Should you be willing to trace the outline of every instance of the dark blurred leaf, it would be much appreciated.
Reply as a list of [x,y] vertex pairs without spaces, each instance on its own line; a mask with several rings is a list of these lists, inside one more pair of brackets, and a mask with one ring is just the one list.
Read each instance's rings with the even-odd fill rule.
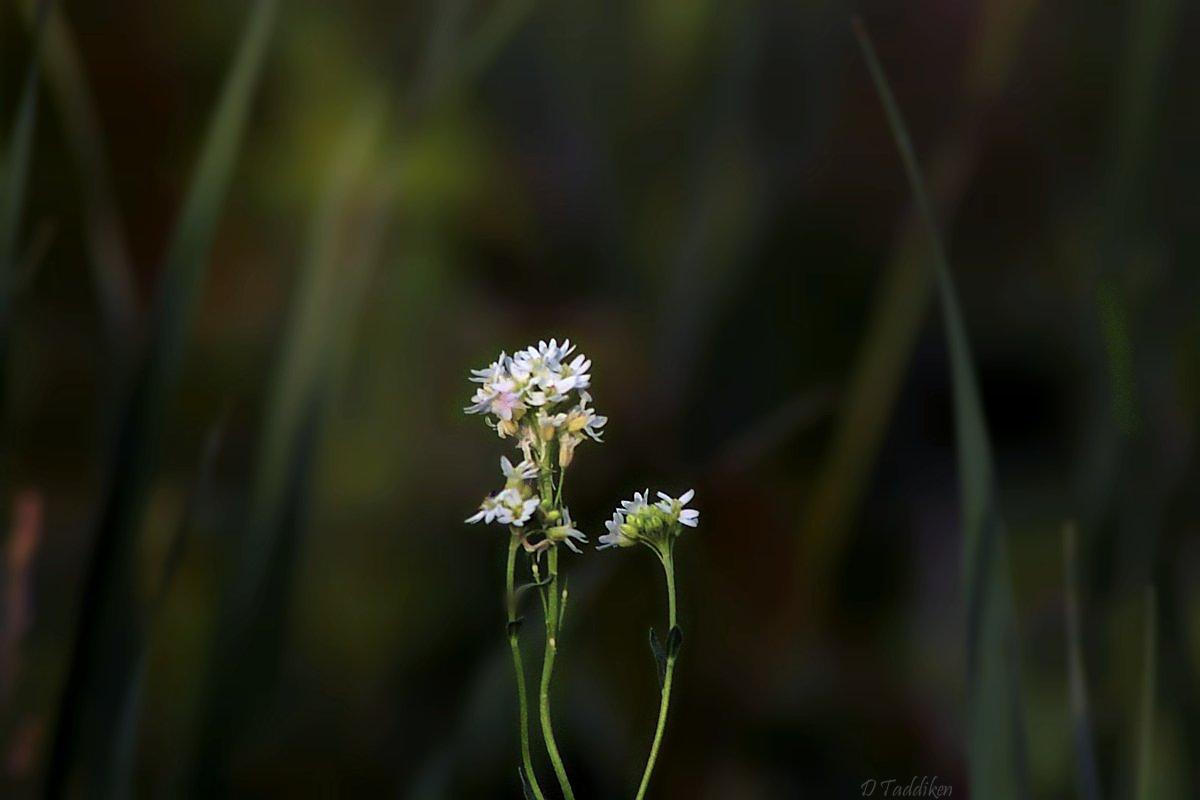
[[254,88],[262,68],[277,1],[261,0],[255,6],[206,135],[204,147],[164,265],[158,302],[145,352],[136,371],[119,424],[102,507],[84,583],[74,645],[61,700],[46,782],[47,796],[64,796],[78,758],[88,762],[82,780],[89,791],[104,796],[119,784],[118,737],[112,736],[133,687],[144,631],[134,569],[137,537],[149,491],[165,408],[176,385],[193,312],[201,288],[222,201],[229,184]]
[[653,627],[649,631],[649,637],[650,647],[655,660],[659,689],[662,690],[665,678],[666,662],[667,657],[663,647],[659,640]]
[[1082,644],[1080,604],[1076,550],[1076,532],[1073,524],[1068,523],[1064,529],[1064,591],[1066,618],[1070,704],[1073,728],[1080,796],[1086,800],[1100,800],[1100,786],[1093,746],[1094,739],[1088,703],[1088,694]]
[[965,327],[944,248],[909,135],[877,56],[861,21],[855,19],[855,33],[879,95],[903,162],[918,211],[927,224],[934,256],[933,261],[950,352],[963,523],[964,583],[967,613],[966,652],[968,764],[971,793],[974,798],[1016,798],[1030,795],[1019,685],[1018,645],[1004,526],[997,506],[991,449]]
[[507,634],[510,639],[517,636],[523,624],[523,617],[519,617],[508,622],[506,626]]

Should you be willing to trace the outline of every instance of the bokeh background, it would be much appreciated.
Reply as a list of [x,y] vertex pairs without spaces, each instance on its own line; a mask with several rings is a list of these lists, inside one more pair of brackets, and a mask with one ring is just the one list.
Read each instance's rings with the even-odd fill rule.
[[[850,22],[861,13],[907,118],[944,229],[992,437],[1000,513],[1006,519],[1031,785],[1037,797],[1082,797],[1070,702],[1063,525],[1076,523],[1080,638],[1102,796],[1134,797],[1145,667],[1147,585],[1157,594],[1151,797],[1193,798],[1200,781],[1198,416],[1200,412],[1199,136],[1196,93],[1200,7],[1175,0],[1105,3],[1010,0],[863,2],[445,0],[437,3],[283,1],[264,17],[262,3],[63,2],[47,20],[26,198],[8,271],[0,490],[4,543],[0,793],[35,797],[59,775],[77,792],[92,784],[133,795],[518,797],[515,705],[501,602],[505,533],[461,523],[493,485],[506,444],[462,410],[471,391],[467,371],[539,338],[570,337],[592,360],[594,405],[610,417],[605,444],[580,446],[565,489],[575,517],[590,535],[635,488],[696,489],[702,525],[678,547],[683,645],[673,712],[652,794],[676,798],[857,797],[863,780],[930,775],[967,797],[962,535],[952,389],[927,240]],[[627,797],[638,779],[658,705],[647,627],[664,625],[665,599],[654,559],[640,550],[563,556],[573,591],[554,685],[558,736],[581,797]],[[228,180],[212,206],[212,248],[196,247],[197,287],[190,295],[167,276],[190,185],[217,170],[199,161],[239,45],[261,19],[264,45]],[[33,47],[33,2],[0,4],[0,129],[11,146]],[[53,757],[66,720],[77,720],[75,748]],[[538,624],[524,629],[527,665],[540,659]]]

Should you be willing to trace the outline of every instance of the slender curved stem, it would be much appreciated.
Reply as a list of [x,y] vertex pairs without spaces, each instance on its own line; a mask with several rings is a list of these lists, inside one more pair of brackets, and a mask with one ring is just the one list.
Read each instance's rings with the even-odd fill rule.
[[521,755],[527,782],[536,800],[544,800],[544,796],[533,770],[528,731],[528,715],[526,681],[517,632],[513,624],[516,620],[516,599],[514,587],[515,563],[520,540],[518,536],[511,536],[507,565],[506,601],[509,626],[508,637],[516,677],[519,708],[519,729],[521,748]]
[[[654,738],[639,788],[635,800],[643,800],[647,791],[665,730],[673,679],[673,673],[677,654],[669,649],[662,686],[659,714]],[[666,578],[669,612],[669,623],[668,634],[677,626],[676,607],[676,598],[672,548],[669,544],[661,558]]]
[[566,800],[574,800],[574,794],[559,752],[553,732],[550,713],[549,690],[557,646],[557,638],[559,630],[560,614],[557,563],[557,547],[550,547],[547,554],[547,564],[550,580],[546,619],[546,643],[540,689],[540,713],[542,729],[545,745],[564,796]]

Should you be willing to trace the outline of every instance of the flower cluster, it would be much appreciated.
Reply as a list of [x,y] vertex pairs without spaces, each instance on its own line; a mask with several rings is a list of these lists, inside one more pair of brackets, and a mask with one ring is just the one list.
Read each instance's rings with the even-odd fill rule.
[[591,361],[581,354],[574,354],[575,346],[565,339],[560,345],[554,338],[548,343],[544,341],[508,356],[503,351],[497,360],[484,369],[472,370],[472,381],[480,384],[464,411],[469,414],[486,414],[488,426],[495,428],[500,437],[519,436],[521,446],[528,458],[545,443],[557,440],[559,444],[558,457],[560,466],[569,466],[575,448],[585,436],[601,442],[600,430],[608,420],[589,407],[592,398],[589,393]]
[[632,500],[622,501],[620,508],[615,510],[611,519],[605,523],[608,533],[599,537],[599,549],[614,547],[627,547],[642,543],[659,552],[664,545],[668,545],[671,538],[680,535],[684,526],[693,528],[698,525],[699,511],[685,507],[695,497],[692,489],[675,498],[658,491],[659,502],[650,502],[650,492],[635,492]]
[[501,438],[514,437],[524,459],[515,466],[506,458],[500,459],[505,481],[504,490],[485,499],[476,513],[466,520],[507,525],[529,551],[539,553],[561,542],[578,552],[576,543],[588,540],[573,524],[570,513],[561,500],[562,474],[572,462],[576,448],[586,437],[598,442],[607,419],[594,411],[589,393],[591,361],[567,341],[551,340],[520,350],[510,356],[502,352],[497,360],[484,369],[472,370],[472,381],[479,385],[464,411],[469,414],[483,414]]

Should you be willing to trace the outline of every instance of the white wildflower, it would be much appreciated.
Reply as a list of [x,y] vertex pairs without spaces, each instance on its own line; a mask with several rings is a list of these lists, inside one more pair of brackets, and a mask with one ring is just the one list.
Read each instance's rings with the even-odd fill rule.
[[586,544],[588,540],[583,533],[574,527],[569,510],[564,507],[562,524],[546,529],[547,540],[553,542],[562,542],[574,552],[581,552],[572,540],[578,540]]
[[495,497],[487,497],[481,504],[477,513],[466,519],[465,522],[471,524],[479,522],[492,523],[495,519],[499,510],[499,505]]
[[632,500],[628,501],[621,501],[621,507],[625,515],[630,516],[636,515],[640,512],[648,507],[649,490],[647,489],[645,493],[639,492],[635,492]]
[[517,489],[509,488],[501,492],[494,498],[497,505],[495,520],[501,524],[522,527],[531,517],[539,504],[539,499],[536,495],[526,498]]
[[525,481],[535,479],[538,474],[538,467],[528,459],[523,460],[514,466],[507,457],[501,456],[500,461],[501,470],[506,480],[506,489],[520,485]]
[[684,508],[694,496],[694,490],[688,490],[677,498],[673,498],[662,492],[656,493],[661,500],[655,505],[670,516],[671,520],[683,525],[694,528],[698,526],[699,510]]
[[637,543],[635,539],[627,535],[622,529],[625,524],[625,518],[620,511],[614,511],[612,519],[604,523],[608,532],[598,538],[598,549],[605,549],[613,547],[629,547]]

